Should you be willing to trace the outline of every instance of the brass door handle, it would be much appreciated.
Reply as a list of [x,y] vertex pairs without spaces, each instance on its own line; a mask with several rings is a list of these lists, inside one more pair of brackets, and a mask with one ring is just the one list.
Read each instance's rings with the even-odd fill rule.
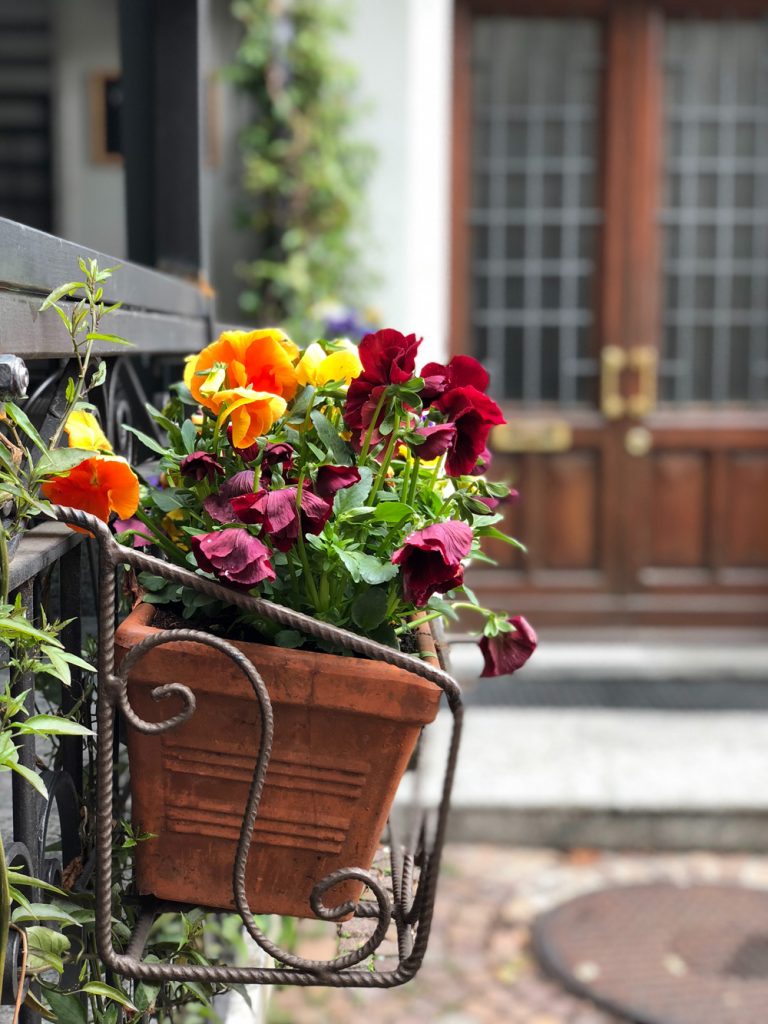
[[607,345],[601,349],[601,371],[600,402],[601,410],[605,418],[609,420],[621,419],[625,412],[625,403],[621,393],[621,375],[628,362],[628,356],[626,350],[616,345]]
[[637,373],[637,392],[629,397],[626,402],[626,411],[631,417],[641,418],[653,411],[657,403],[657,382],[658,352],[654,346],[635,346],[629,350],[628,367]]

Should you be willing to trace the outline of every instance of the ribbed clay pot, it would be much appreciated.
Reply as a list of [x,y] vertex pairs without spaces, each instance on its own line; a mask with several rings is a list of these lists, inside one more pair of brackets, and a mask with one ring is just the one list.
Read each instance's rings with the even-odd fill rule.
[[[424,726],[436,717],[442,690],[406,670],[370,660],[305,652],[250,643],[236,643],[260,672],[271,697],[274,716],[274,740],[248,862],[246,889],[252,912],[313,916],[308,900],[313,885],[338,868],[370,867],[398,786]],[[178,642],[153,647],[131,670],[128,691],[131,707],[146,721],[163,721],[182,709],[176,696],[158,703],[150,694],[155,687],[172,682],[186,684],[196,695],[196,711],[188,721],[160,735],[146,735],[127,724],[134,824],[155,837],[139,843],[136,852],[138,890],[162,899],[225,909],[233,909],[232,874],[238,838],[256,757],[260,726],[258,704],[248,679],[226,655],[201,644]],[[136,607],[116,632],[116,659],[152,633],[153,606],[144,604]],[[344,883],[331,889],[323,899],[329,907],[360,896],[360,883]]]

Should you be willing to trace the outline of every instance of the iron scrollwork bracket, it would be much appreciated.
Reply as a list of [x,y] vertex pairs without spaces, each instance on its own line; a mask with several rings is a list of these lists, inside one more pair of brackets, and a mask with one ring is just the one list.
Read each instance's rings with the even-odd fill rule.
[[[96,929],[99,955],[107,967],[122,976],[149,982],[167,981],[384,988],[401,984],[416,975],[425,955],[432,919],[437,881],[460,737],[463,711],[460,688],[450,674],[413,657],[266,600],[243,594],[115,541],[104,523],[77,509],[56,508],[57,519],[90,531],[95,538],[99,553],[98,655],[96,819]],[[393,900],[374,873],[354,866],[335,871],[315,884],[310,901],[313,912],[320,920],[333,921],[349,915],[377,920],[373,933],[359,948],[328,961],[308,960],[279,947],[261,931],[248,903],[245,885],[246,866],[272,745],[272,709],[267,689],[255,666],[229,641],[192,629],[162,630],[132,648],[115,672],[116,568],[125,565],[144,570],[318,639],[335,642],[352,652],[406,669],[439,686],[454,718],[441,799],[434,817],[425,816],[410,848],[391,842]],[[280,966],[260,967],[149,962],[142,958],[152,921],[160,906],[145,910],[124,953],[114,947],[112,935],[112,869],[113,749],[116,710],[133,726],[144,733],[160,733],[174,728],[195,714],[195,696],[188,687],[173,683],[154,689],[153,696],[159,700],[173,694],[182,698],[183,710],[162,722],[145,722],[130,707],[126,684],[130,669],[149,649],[180,640],[204,644],[229,657],[250,681],[259,709],[261,725],[258,753],[241,826],[233,870],[233,899],[249,935]],[[359,967],[382,943],[392,919],[397,926],[399,961],[395,970],[375,972]],[[336,885],[353,880],[364,883],[375,900],[351,902],[332,908],[325,907],[323,896]],[[414,863],[422,864],[417,887],[413,894]]]

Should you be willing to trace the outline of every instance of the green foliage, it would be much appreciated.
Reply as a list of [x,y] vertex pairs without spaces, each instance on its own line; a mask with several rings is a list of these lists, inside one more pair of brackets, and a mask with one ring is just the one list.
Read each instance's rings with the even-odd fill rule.
[[337,55],[337,39],[346,29],[346,18],[338,0],[295,0],[289,5],[274,4],[273,0],[234,0],[231,13],[243,25],[244,35],[229,77],[252,101],[252,121],[242,134],[243,187],[249,202],[241,217],[243,226],[252,233],[258,257],[242,270],[248,287],[241,295],[241,307],[261,324],[282,323],[291,331],[307,326],[308,313],[315,304],[332,298],[353,306],[358,304],[369,278],[363,267],[359,227],[364,188],[373,164],[373,149],[353,135],[362,111],[354,103],[355,71]]

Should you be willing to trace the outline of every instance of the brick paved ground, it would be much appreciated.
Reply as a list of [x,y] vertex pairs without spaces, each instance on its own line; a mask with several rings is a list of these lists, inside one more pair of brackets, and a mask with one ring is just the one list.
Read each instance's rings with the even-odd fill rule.
[[[576,851],[568,855],[552,851],[461,845],[447,848],[430,949],[420,975],[406,987],[387,991],[340,991],[320,989],[282,989],[273,995],[269,1024],[521,1024],[620,1024],[618,1019],[571,995],[543,974],[532,957],[529,946],[529,925],[536,914],[579,894],[608,885],[661,881],[681,883],[734,882],[768,889],[768,858],[702,853],[657,855]],[[309,956],[332,956],[334,939],[318,933],[317,925],[307,921],[300,926],[299,951]]]

